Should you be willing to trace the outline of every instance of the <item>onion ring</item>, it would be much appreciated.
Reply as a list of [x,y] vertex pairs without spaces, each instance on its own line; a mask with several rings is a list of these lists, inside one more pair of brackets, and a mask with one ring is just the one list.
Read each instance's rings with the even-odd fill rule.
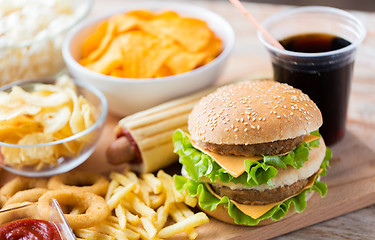
[[35,189],[31,189],[20,191],[15,194],[6,201],[3,207],[6,207],[11,204],[17,203],[21,203],[28,202],[33,203],[37,202],[40,197],[46,192],[49,191],[45,188],[33,188]]
[[82,214],[64,214],[68,222],[72,229],[79,229],[92,227],[106,219],[110,212],[110,210],[107,204],[103,198],[93,193],[89,192],[84,192],[77,190],[55,190],[53,191],[49,191],[43,194],[39,199],[38,206],[38,210],[42,218],[48,220],[51,211],[50,200],[54,198],[59,202],[60,206],[66,206],[83,207],[86,211]]
[[48,183],[47,179],[39,179],[23,177],[16,177],[16,178],[12,180],[3,186],[0,191],[0,203],[3,205],[10,198],[18,192],[21,191],[36,188],[47,188],[47,183]]
[[76,190],[94,193],[98,195],[103,196],[106,194],[109,182],[105,177],[99,174],[87,172],[69,172],[63,174],[57,175],[51,178],[48,183],[48,188],[54,190],[62,189],[63,190]]

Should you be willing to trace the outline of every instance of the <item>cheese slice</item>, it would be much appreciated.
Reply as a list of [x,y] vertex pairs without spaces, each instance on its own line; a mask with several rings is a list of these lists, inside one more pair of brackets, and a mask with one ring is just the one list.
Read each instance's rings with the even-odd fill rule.
[[304,138],[304,142],[308,143],[318,139],[321,137],[317,136],[316,136],[309,134],[310,135],[306,135]]
[[190,138],[190,135],[188,135],[189,139],[193,146],[195,148],[208,155],[231,175],[234,177],[237,177],[241,175],[245,170],[244,164],[244,160],[248,160],[257,161],[262,159],[264,157],[260,156],[248,157],[243,156],[229,155],[221,155],[214,152],[209,151],[200,147],[195,141]]
[[[233,200],[230,200],[240,211],[254,219],[257,219],[277,205],[289,199],[298,195],[303,191],[313,186],[314,183],[317,177],[322,170],[323,169],[319,169],[316,173],[309,178],[308,181],[307,185],[298,193],[294,195],[288,197],[281,201],[264,205],[248,205],[239,203]],[[205,185],[212,195],[213,194],[216,198],[221,199],[222,197],[216,194],[207,183]]]
[[[258,161],[264,158],[261,156],[256,156],[250,157],[231,155],[221,155],[202,148],[187,134],[193,147],[208,155],[209,156],[231,175],[236,178],[240,176],[241,174],[245,172],[244,160]],[[319,139],[319,137],[310,134],[306,136],[305,135],[304,142],[308,143],[317,139]]]

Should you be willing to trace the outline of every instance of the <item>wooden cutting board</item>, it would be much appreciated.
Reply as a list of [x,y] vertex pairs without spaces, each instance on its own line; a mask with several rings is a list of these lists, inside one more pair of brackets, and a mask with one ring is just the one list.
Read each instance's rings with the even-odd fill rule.
[[211,219],[210,223],[202,226],[198,229],[199,239],[267,239],[282,235],[347,213],[371,205],[375,203],[375,151],[365,146],[355,135],[348,131],[344,139],[336,145],[331,148],[334,154],[328,174],[321,179],[328,184],[328,193],[323,199],[316,193],[309,201],[306,210],[302,213],[294,215],[284,220],[266,226],[252,227],[233,226]]
[[[209,223],[196,229],[199,234],[198,239],[267,239],[285,234],[356,210],[371,205],[375,203],[375,151],[367,147],[364,143],[348,130],[343,140],[331,148],[334,154],[328,174],[321,179],[328,184],[328,194],[322,199],[319,194],[314,194],[308,203],[306,210],[302,213],[294,215],[284,220],[266,226],[256,227],[247,227],[230,225],[211,218]],[[105,127],[97,148],[93,155],[84,163],[78,167],[79,170],[92,171],[107,174],[112,171],[123,171],[123,166],[112,166],[107,163],[105,157],[105,151],[114,138],[113,130],[120,118],[112,116],[109,116]],[[2,171],[0,183],[2,185],[15,176],[7,172]],[[181,234],[172,239],[186,239],[186,234]],[[168,169],[175,170],[179,168],[178,164]]]
[[[343,140],[331,148],[334,154],[328,174],[321,179],[328,184],[328,193],[323,199],[316,193],[309,201],[306,210],[302,213],[294,215],[284,220],[266,226],[256,227],[247,227],[230,225],[210,218],[210,223],[197,228],[199,235],[198,239],[250,239],[267,239],[278,236],[348,213],[375,203],[375,150],[370,149],[364,144],[362,139],[358,139],[349,129],[346,134]],[[113,167],[106,163],[105,158],[105,150],[108,145],[113,139],[113,129],[119,119],[115,117],[110,116],[97,149],[91,158],[80,167],[81,169],[105,173],[107,173],[113,170],[122,171],[122,167]],[[186,239],[186,235],[182,234],[173,239]],[[169,168],[173,170],[179,168],[178,164]]]

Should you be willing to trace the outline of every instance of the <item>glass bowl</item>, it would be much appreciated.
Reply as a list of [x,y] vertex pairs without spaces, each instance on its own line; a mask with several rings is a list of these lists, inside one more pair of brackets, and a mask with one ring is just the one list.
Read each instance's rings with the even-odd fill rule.
[[60,207],[56,199],[52,199],[50,205],[51,203],[51,210],[50,214],[49,219],[42,219],[37,213],[37,203],[23,203],[10,205],[8,208],[2,209],[0,211],[0,226],[10,223],[14,221],[25,219],[35,219],[46,220],[55,224],[63,240],[74,240],[76,239],[73,232],[64,216],[63,212]]
[[[94,151],[106,120],[108,110],[107,101],[105,97],[100,91],[88,84],[82,83],[75,83],[77,94],[82,96],[96,108],[94,119],[95,122],[89,127],[82,131],[68,137],[58,140],[44,143],[25,145],[5,143],[6,142],[0,142],[0,161],[3,165],[3,168],[15,174],[30,177],[43,177],[50,176],[66,172],[82,164]],[[53,164],[45,165],[39,169],[32,165],[25,165],[5,164],[6,160],[4,154],[3,155],[5,146],[9,154],[9,151],[18,153],[23,152],[37,152],[42,154],[46,152],[46,148],[59,149],[53,152],[54,156],[57,160],[57,164]],[[57,80],[53,78],[46,78],[48,79],[25,80],[19,81],[0,87],[0,91],[10,91],[14,85],[20,87],[26,91],[32,91],[34,87],[41,83],[46,84],[54,84]],[[72,149],[73,154],[65,154],[60,149],[66,149],[68,148]],[[70,146],[76,146],[81,143],[85,143],[76,148]],[[15,156],[19,158],[21,154]],[[11,157],[15,155],[7,155]],[[75,153],[74,149],[79,149],[75,151]]]
[[1,2],[0,15],[0,56],[0,86],[15,81],[25,79],[32,79],[42,77],[50,77],[60,72],[65,66],[62,56],[61,51],[63,41],[68,31],[84,19],[89,13],[93,4],[93,0],[51,0],[47,1],[29,0],[5,0]]

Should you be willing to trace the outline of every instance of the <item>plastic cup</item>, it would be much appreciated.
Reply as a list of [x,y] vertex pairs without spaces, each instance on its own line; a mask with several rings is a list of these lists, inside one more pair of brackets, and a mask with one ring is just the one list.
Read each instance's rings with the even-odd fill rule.
[[351,44],[345,47],[331,51],[309,53],[289,51],[277,48],[270,44],[259,31],[258,36],[270,54],[272,62],[274,74],[274,79],[279,82],[286,83],[300,89],[310,97],[317,105],[321,111],[323,116],[323,126],[319,129],[327,145],[331,145],[339,141],[344,136],[351,81],[353,73],[353,67],[357,48],[364,38],[366,34],[366,30],[360,21],[352,15],[345,11],[329,7],[324,7],[313,6],[309,7],[298,7],[283,11],[271,16],[262,23],[265,28],[278,40],[283,40],[289,37],[303,34],[316,33],[331,34],[349,41]]

